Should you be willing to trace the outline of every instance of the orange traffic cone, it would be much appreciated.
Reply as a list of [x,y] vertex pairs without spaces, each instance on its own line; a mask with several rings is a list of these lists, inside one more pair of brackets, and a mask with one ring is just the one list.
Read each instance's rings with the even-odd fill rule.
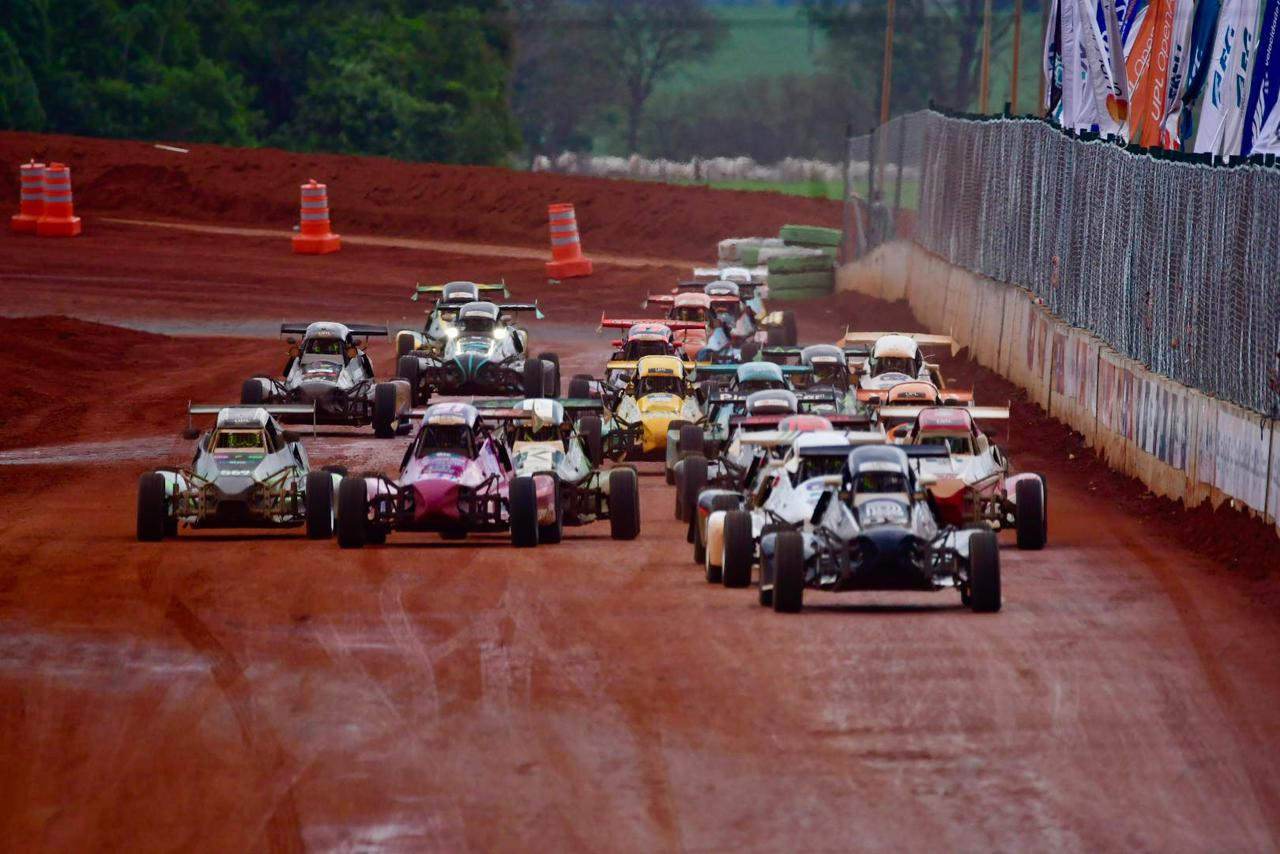
[[592,262],[582,254],[575,213],[573,204],[561,204],[549,205],[549,218],[552,260],[545,265],[549,277],[559,279],[588,276],[592,273]]
[[341,247],[339,235],[331,233],[326,186],[311,179],[301,187],[301,197],[300,234],[293,236],[292,241],[293,252],[299,254],[326,254],[338,251]]
[[44,183],[42,211],[36,222],[36,235],[44,237],[72,237],[81,233],[81,219],[74,215],[73,197],[70,168],[62,163],[49,163],[44,171]]
[[32,161],[20,167],[21,184],[20,201],[20,212],[11,217],[11,230],[18,233],[35,234],[38,219],[43,211],[44,189],[44,174],[45,164]]

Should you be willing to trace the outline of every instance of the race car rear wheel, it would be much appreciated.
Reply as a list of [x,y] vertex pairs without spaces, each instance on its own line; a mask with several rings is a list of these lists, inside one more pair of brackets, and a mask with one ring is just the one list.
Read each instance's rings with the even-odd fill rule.
[[744,341],[740,349],[740,360],[743,362],[755,361],[759,353],[759,344],[754,340]]
[[166,484],[163,476],[155,471],[142,474],[139,480],[137,507],[136,532],[138,541],[151,542],[161,541],[164,537],[170,521],[167,508]]
[[591,386],[592,376],[585,374],[577,374],[572,377],[569,383],[567,397],[571,399],[591,399]]
[[539,398],[544,396],[544,375],[545,371],[544,364],[540,359],[529,359],[524,362],[523,373],[523,390],[526,398]]
[[1016,522],[1016,536],[1018,549],[1027,550],[1038,550],[1043,548],[1046,540],[1047,528],[1045,513],[1046,507],[1044,482],[1037,477],[1018,481],[1015,486]]
[[976,612],[998,612],[1001,606],[1001,591],[1000,568],[998,540],[994,531],[980,531],[972,534],[969,539],[969,584],[970,588],[969,605]]
[[723,583],[726,588],[744,588],[749,586],[751,578],[751,571],[754,560],[754,546],[751,514],[740,509],[726,513],[723,538],[724,546],[724,555],[721,570]]
[[264,394],[261,382],[255,379],[244,380],[241,387],[240,403],[243,405],[257,405],[262,403],[264,399]]
[[774,541],[774,551],[772,564],[774,572],[774,579],[772,605],[775,612],[782,613],[796,613],[802,610],[803,603],[804,581],[804,544],[802,535],[794,531],[785,531],[777,534]]
[[408,382],[410,387],[410,402],[412,406],[418,406],[424,401],[420,390],[421,374],[419,358],[411,355],[404,355],[399,358],[397,365],[397,374]]
[[550,524],[539,526],[538,532],[539,543],[554,544],[561,542],[563,531],[563,515],[562,496],[557,483],[554,495],[554,521]]
[[[699,524],[699,511],[696,506],[690,517],[690,538],[694,545],[694,563],[704,566],[706,580],[710,583],[722,583],[722,566],[710,564],[704,527]],[[721,494],[713,497],[710,502],[708,516],[718,511],[733,511],[739,509],[741,501],[738,495]]]
[[338,543],[341,548],[361,548],[365,545],[368,526],[368,501],[366,484],[362,478],[342,480],[338,488],[337,529]]
[[560,363],[558,354],[554,352],[542,352],[538,357],[541,361],[552,366],[549,370],[550,380],[544,379],[543,396],[559,399],[561,386]]
[[603,430],[602,421],[598,416],[589,415],[581,418],[578,426],[589,462],[594,467],[599,467],[603,460],[603,439],[602,434]]
[[516,477],[509,484],[508,506],[512,545],[518,547],[532,547],[538,544],[539,533],[536,485],[532,477]]
[[634,540],[640,533],[640,506],[637,474],[633,468],[617,468],[610,471],[609,484],[609,505],[611,537],[616,540]]
[[768,327],[766,331],[766,342],[767,346],[786,346],[786,331],[780,327]]
[[305,499],[307,536],[311,539],[328,539],[332,536],[334,527],[334,505],[333,480],[330,474],[324,471],[312,471],[307,474]]
[[393,438],[395,434],[395,423],[398,416],[396,386],[390,383],[379,383],[374,387],[373,408],[373,425],[375,437],[380,438]]
[[691,518],[691,514],[696,511],[698,495],[707,483],[707,460],[698,454],[683,459],[680,466],[676,471],[676,518],[686,522]]
[[761,545],[759,558],[760,568],[758,591],[758,600],[761,607],[771,607],[773,602],[773,588],[774,578],[772,562],[763,547],[763,538],[767,535],[793,530],[788,526],[780,523],[770,523],[763,526],[761,533]]
[[677,450],[679,456],[696,455],[705,456],[705,438],[702,428],[693,424],[685,424],[680,427]]

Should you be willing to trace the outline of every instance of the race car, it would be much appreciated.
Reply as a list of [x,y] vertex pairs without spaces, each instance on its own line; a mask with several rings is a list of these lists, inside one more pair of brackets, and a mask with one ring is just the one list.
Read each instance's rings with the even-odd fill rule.
[[774,446],[786,449],[781,463],[761,469],[747,489],[706,489],[697,497],[697,513],[690,523],[694,544],[694,561],[703,565],[706,579],[710,584],[721,580],[726,587],[747,587],[750,583],[761,537],[767,532],[804,529],[811,519],[818,500],[825,490],[839,486],[841,472],[850,451],[855,447],[884,444],[884,434],[871,429],[843,430],[819,429],[796,433],[783,430],[744,434],[742,441],[746,445]]
[[409,329],[401,330],[396,335],[397,358],[415,350],[424,350],[437,354],[442,350],[447,341],[446,330],[452,326],[461,307],[471,302],[480,301],[486,294],[499,294],[506,298],[509,294],[505,284],[479,284],[468,281],[453,281],[440,286],[418,284],[410,299],[415,302],[424,297],[434,301],[421,332]]
[[605,422],[605,455],[613,459],[665,450],[669,428],[676,422],[696,423],[702,419],[702,410],[682,359],[672,356],[645,356],[638,360],[634,375],[610,406],[609,418]]
[[275,416],[315,416],[314,404],[274,406],[188,406],[188,416],[215,414],[215,427],[202,435],[189,424],[183,438],[199,438],[190,468],[158,469],[141,475],[138,486],[136,532],[139,541],[154,541],[177,536],[180,524],[192,529],[285,528],[305,525],[310,539],[330,538],[334,522],[334,493],[342,479],[341,468],[313,470],[306,452],[296,435],[282,428]]
[[517,476],[506,444],[470,403],[441,403],[428,407],[394,479],[377,473],[343,479],[338,492],[337,535],[341,548],[362,548],[366,543],[383,544],[390,531],[438,532],[444,539],[462,539],[472,532],[509,532],[513,546],[528,547],[538,545],[538,504],[534,479]]
[[913,459],[921,481],[933,497],[935,511],[943,523],[954,525],[984,523],[998,530],[1015,530],[1018,548],[1026,550],[1040,550],[1048,543],[1047,480],[1038,473],[1011,473],[1009,460],[978,425],[982,421],[1008,421],[1009,407],[962,407],[936,406],[881,409],[881,419],[910,418],[908,431],[902,440],[905,446],[919,449]]
[[996,533],[985,526],[958,528],[941,523],[934,515],[927,493],[921,488],[904,446],[863,446],[850,451],[843,467],[840,486],[825,489],[817,501],[809,530],[772,531],[761,536],[760,604],[780,612],[800,612],[806,588],[834,592],[880,590],[899,591],[958,590],[963,603],[978,612],[995,612],[1001,608],[1000,561]]
[[[288,355],[282,378],[259,375],[244,381],[241,388],[241,404],[248,406],[291,404],[314,404],[316,421],[327,424],[373,425],[376,437],[389,438],[409,426],[412,405],[409,384],[400,378],[376,383],[372,363],[363,348],[368,337],[386,337],[387,327],[319,321],[307,323],[284,323],[280,334],[287,335]],[[304,336],[299,345],[295,335]]]
[[810,392],[825,391],[834,395],[837,400],[836,410],[845,413],[862,413],[867,409],[858,399],[855,377],[849,366],[850,359],[861,361],[869,354],[869,348],[846,348],[829,344],[816,344],[803,347],[791,346],[770,346],[761,351],[760,359],[784,365],[796,364],[809,369],[808,374],[800,374],[793,378],[792,385]]
[[582,526],[598,520],[609,520],[612,539],[629,541],[639,535],[640,523],[638,476],[632,467],[617,467],[606,471],[599,468],[603,458],[601,402],[592,400],[539,399],[485,401],[477,404],[487,422],[501,422],[503,435],[509,444],[516,476],[532,478],[537,488],[539,542],[559,543],[564,526]]
[[861,399],[879,402],[875,394],[903,382],[918,380],[932,383],[940,392],[945,392],[946,388],[939,365],[928,361],[920,346],[946,346],[953,356],[957,350],[954,340],[948,336],[915,333],[847,332],[843,339],[843,347],[849,349],[866,349],[867,356],[850,358],[849,363],[856,375],[858,388],[869,393],[860,395]]
[[[687,358],[694,360],[708,361],[720,356],[737,359],[737,353],[731,351],[730,335],[720,330],[722,326],[733,325],[719,318],[719,310],[727,311],[739,305],[736,297],[710,297],[700,292],[679,292],[672,294],[649,294],[644,303],[645,307],[651,304],[669,307],[667,320],[698,325],[691,328],[684,328],[676,334],[676,341],[683,349]],[[720,331],[720,339],[714,347],[709,339],[716,331]]]
[[397,370],[412,388],[414,404],[426,403],[434,393],[449,395],[468,394],[498,395],[521,394],[529,397],[558,396],[560,382],[558,356],[554,353],[541,353],[537,359],[528,357],[528,332],[513,323],[512,312],[533,312],[538,319],[543,316],[535,304],[498,304],[476,300],[461,307],[453,324],[445,329],[446,344],[438,354],[417,350],[400,357]]
[[673,356],[684,360],[686,371],[692,371],[697,363],[684,358],[683,348],[676,341],[675,333],[703,328],[698,322],[624,318],[611,318],[602,315],[597,331],[609,328],[625,330],[625,337],[611,341],[614,351],[605,367],[603,380],[597,380],[589,375],[575,375],[570,381],[568,396],[574,398],[617,396],[634,376],[638,361],[646,355]]
[[696,289],[700,287],[709,296],[735,295],[739,298],[743,313],[750,322],[750,326],[742,330],[742,340],[753,339],[761,345],[775,345],[794,346],[798,341],[798,329],[794,312],[790,310],[767,311],[762,298],[768,292],[767,284],[754,278],[750,271],[741,267],[729,267],[716,270],[708,270],[706,276],[698,276],[701,270],[694,271],[698,280],[680,283],[679,289]]

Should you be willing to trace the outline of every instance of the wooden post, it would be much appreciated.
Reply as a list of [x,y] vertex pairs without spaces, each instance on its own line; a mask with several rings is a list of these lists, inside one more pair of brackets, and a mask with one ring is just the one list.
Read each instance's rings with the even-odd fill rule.
[[1021,25],[1022,21],[1023,0],[1015,0],[1014,11],[1014,21],[1012,63],[1010,90],[1011,113],[1016,116],[1019,112],[1018,107],[1018,92],[1020,68]]
[[992,0],[985,0],[982,37],[982,51],[980,85],[980,97],[979,112],[983,114],[988,113],[989,101],[990,72],[991,31]]
[[891,81],[892,69],[893,40],[896,0],[888,0],[887,8],[884,51],[882,73],[882,84],[879,122],[882,126],[888,122],[890,114]]

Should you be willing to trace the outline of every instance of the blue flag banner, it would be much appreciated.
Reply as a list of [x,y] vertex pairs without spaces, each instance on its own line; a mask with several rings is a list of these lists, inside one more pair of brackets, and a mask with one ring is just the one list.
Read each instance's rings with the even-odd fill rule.
[[1241,154],[1280,153],[1280,111],[1277,107],[1277,97],[1280,93],[1280,6],[1280,0],[1268,0],[1259,34],[1257,57],[1253,69],[1253,79],[1246,111]]
[[1182,97],[1182,109],[1180,113],[1180,133],[1182,148],[1189,148],[1194,137],[1193,108],[1200,96],[1207,78],[1221,5],[1219,0],[1197,0],[1189,45],[1185,87]]

